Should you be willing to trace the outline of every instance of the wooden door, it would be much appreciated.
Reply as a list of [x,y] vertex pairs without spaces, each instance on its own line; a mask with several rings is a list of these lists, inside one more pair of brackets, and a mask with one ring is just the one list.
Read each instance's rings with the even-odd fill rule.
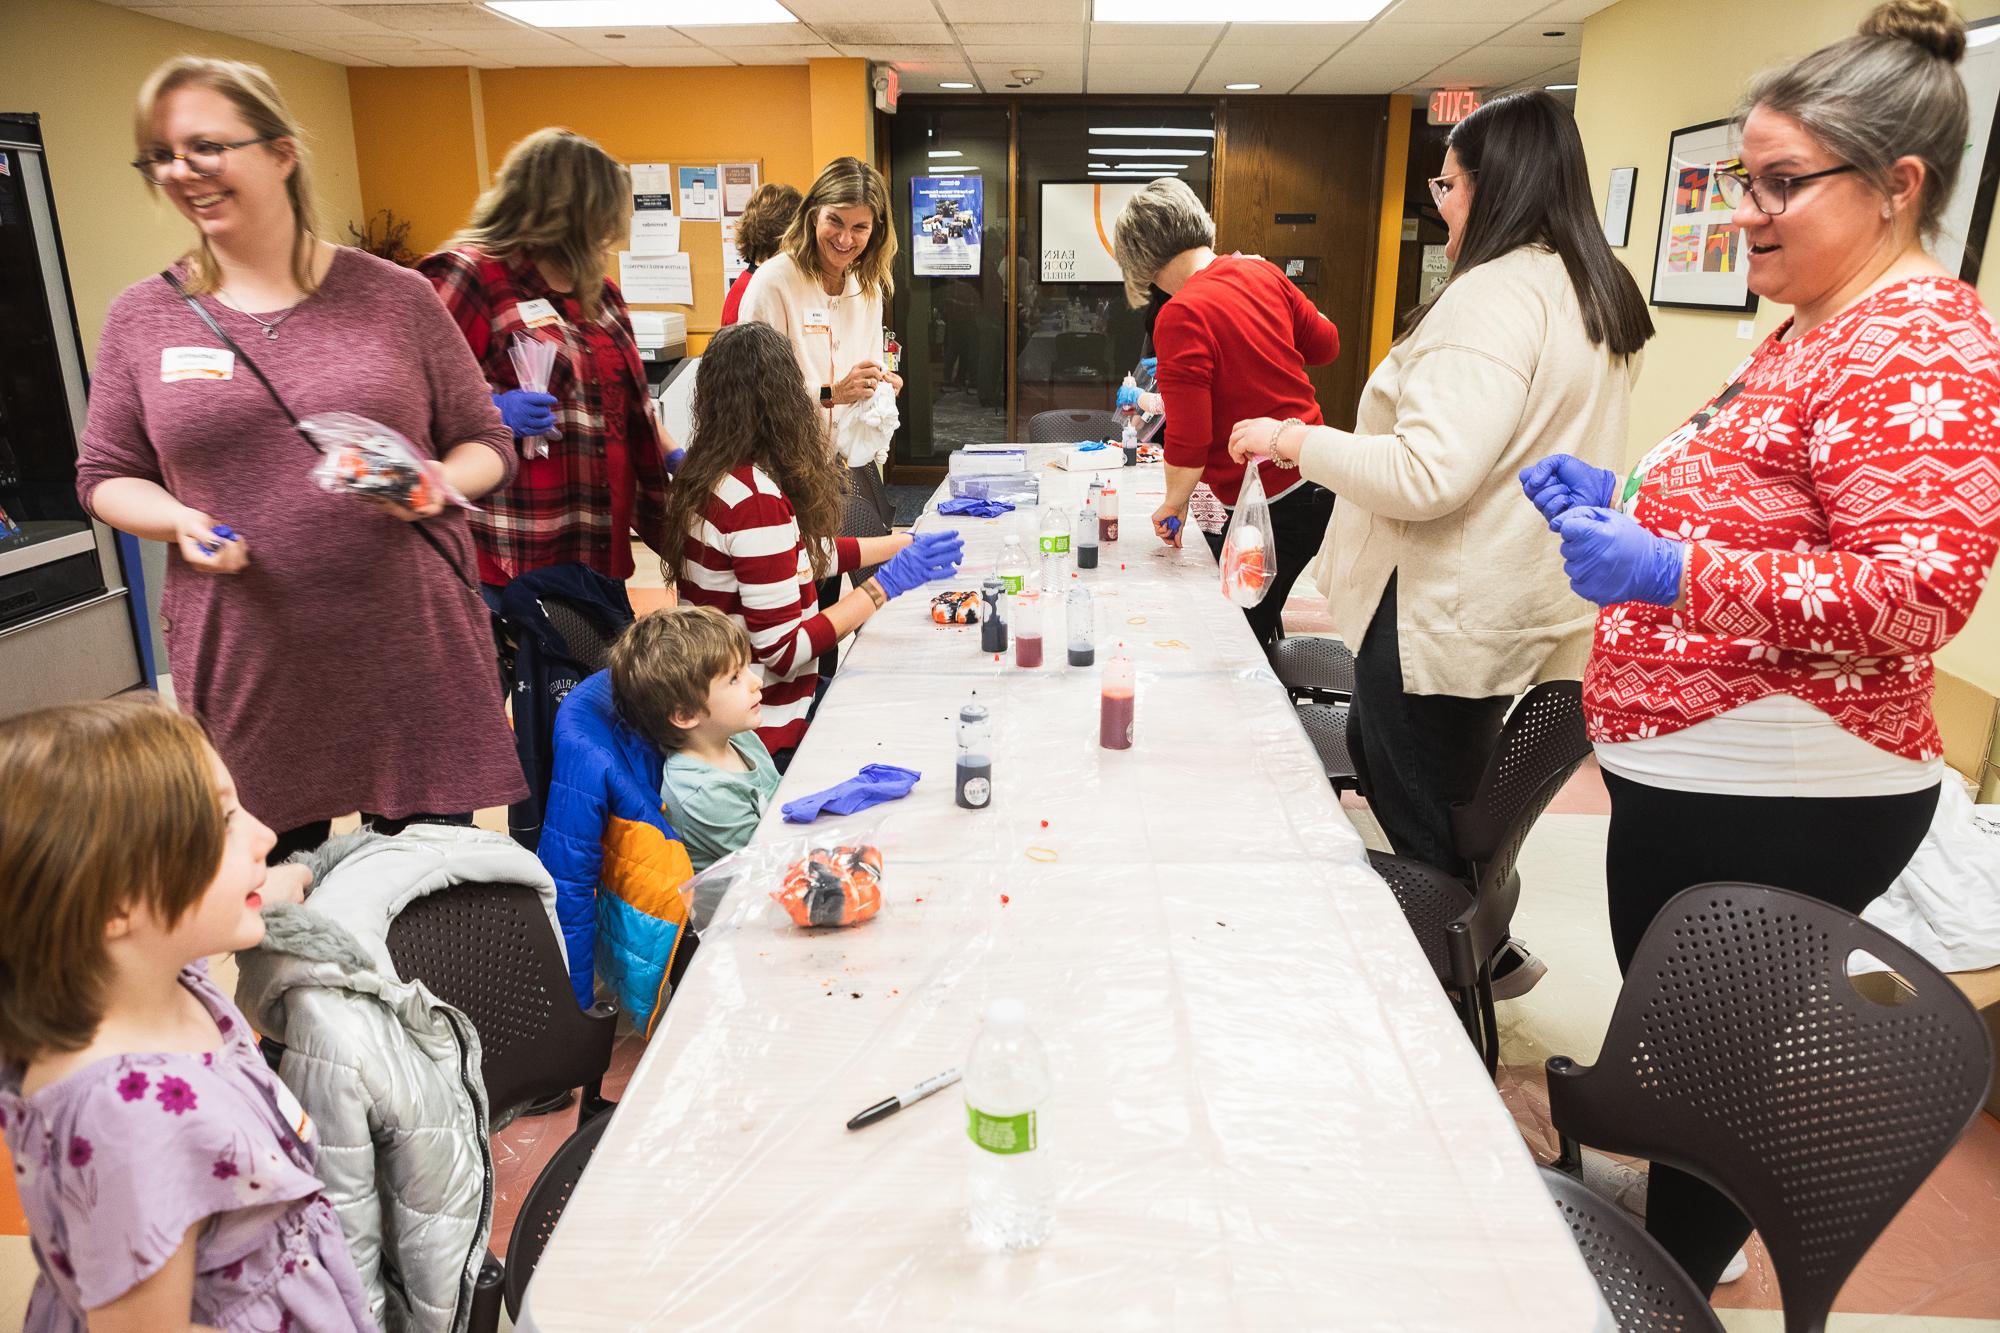
[[1359,394],[1367,378],[1382,174],[1389,102],[1386,97],[1284,97],[1225,98],[1218,115],[1222,142],[1215,212],[1219,252],[1257,253],[1282,265],[1287,258],[1306,261],[1296,281],[1314,305],[1337,325],[1341,352],[1331,365],[1308,369],[1326,422],[1341,429],[1352,429]]

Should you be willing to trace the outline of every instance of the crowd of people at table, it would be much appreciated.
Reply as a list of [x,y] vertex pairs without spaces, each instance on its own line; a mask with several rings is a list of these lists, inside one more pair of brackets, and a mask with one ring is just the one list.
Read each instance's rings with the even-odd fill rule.
[[[147,700],[71,705],[0,723],[0,1115],[40,1266],[29,1329],[373,1329],[382,1314],[319,1190],[310,1121],[259,1054],[244,1016],[208,978],[205,958],[260,944],[262,904],[303,900],[311,873],[294,861],[354,810],[375,833],[453,822],[524,796],[483,600],[529,572],[576,564],[619,582],[634,574],[636,541],[658,552],[677,605],[641,618],[614,650],[606,697],[655,764],[650,777],[697,869],[748,842],[824,692],[821,658],[892,600],[958,572],[958,534],[842,535],[851,471],[830,445],[840,414],[901,383],[882,346],[897,240],[886,181],[857,159],[833,161],[805,192],[765,185],[738,230],[746,265],[699,367],[688,441],[663,436],[624,301],[605,269],[631,208],[625,169],[583,136],[547,128],[516,144],[461,231],[413,272],[319,237],[302,130],[262,70],[188,57],[161,67],[138,95],[138,170],[194,227],[187,257],[115,300],[98,347],[76,486],[94,516],[171,550],[161,613],[180,712]],[[1544,680],[1578,680],[1611,802],[1606,877],[1613,946],[1621,968],[1668,897],[1703,881],[1768,882],[1858,911],[1890,885],[1922,840],[1944,779],[1930,659],[1969,618],[2000,547],[2000,336],[1976,293],[1926,252],[1955,186],[1967,127],[1963,23],[1939,0],[1891,0],[1844,40],[1761,77],[1742,97],[1739,164],[1717,172],[1757,295],[1792,312],[1675,431],[1624,468],[1632,392],[1654,324],[1596,220],[1581,139],[1568,110],[1541,92],[1493,100],[1452,130],[1442,173],[1430,181],[1455,267],[1366,381],[1352,431],[1326,423],[1305,370],[1340,353],[1338,331],[1270,262],[1218,250],[1214,222],[1185,184],[1155,180],[1118,217],[1114,246],[1132,306],[1146,308],[1164,426],[1165,491],[1152,534],[1178,547],[1205,497],[1227,510],[1253,465],[1271,502],[1275,591],[1248,619],[1268,647],[1291,586],[1309,567],[1357,667],[1349,740],[1371,811],[1397,853],[1453,867],[1448,809],[1473,791],[1513,698]],[[356,411],[419,443],[439,490],[419,508],[325,492],[275,398],[297,413]],[[1689,1174],[1653,1168],[1647,1225],[1704,1291],[1720,1280],[1751,1225],[1726,1198]],[[547,385],[520,384],[508,347],[523,335],[557,349]],[[212,348],[221,332],[234,373],[170,376],[175,349]]]

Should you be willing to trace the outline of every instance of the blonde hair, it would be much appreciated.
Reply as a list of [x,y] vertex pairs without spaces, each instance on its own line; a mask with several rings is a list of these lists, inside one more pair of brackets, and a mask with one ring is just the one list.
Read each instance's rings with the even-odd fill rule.
[[628,171],[592,140],[561,128],[544,128],[522,139],[508,152],[491,187],[477,200],[467,226],[445,243],[447,248],[474,247],[498,258],[520,253],[530,258],[546,258],[563,269],[587,318],[597,317],[611,247],[627,228],[632,207]]
[[117,915],[142,904],[169,928],[194,905],[218,873],[226,831],[206,740],[199,724],[149,696],[46,709],[0,722],[0,921],[0,1057],[23,1064],[48,1051],[79,1051],[92,1041],[102,1017],[103,991],[110,974],[105,930]]
[[835,160],[822,171],[804,197],[783,238],[782,249],[807,276],[818,282],[824,279],[816,236],[817,218],[822,209],[866,205],[874,211],[876,221],[867,244],[851,266],[863,294],[878,294],[885,303],[893,293],[892,267],[898,248],[887,184],[879,170],[849,155]]
[[743,626],[714,608],[686,605],[652,612],[634,622],[612,646],[610,662],[614,707],[625,723],[663,752],[684,748],[689,732],[671,721],[675,713],[705,715],[709,690],[716,679],[750,667],[753,647]]
[[1114,253],[1123,276],[1128,304],[1134,309],[1146,306],[1154,276],[1172,259],[1189,250],[1215,244],[1215,223],[1191,188],[1177,178],[1160,178],[1149,183],[1124,206],[1114,225]]
[[[289,142],[295,164],[286,184],[293,215],[292,276],[301,291],[310,294],[319,286],[314,270],[316,213],[310,179],[310,163],[303,132],[265,69],[243,62],[183,55],[158,66],[141,87],[135,108],[135,142],[140,154],[158,143],[154,131],[161,102],[170,94],[185,87],[207,88],[226,97],[256,134],[269,144],[281,140]],[[220,288],[221,274],[205,235],[183,258],[188,266],[187,289],[200,295]]]
[[1821,49],[1790,66],[1761,75],[1743,101],[1738,125],[1759,105],[1792,118],[1834,156],[1851,165],[1886,198],[1892,193],[1890,169],[1900,157],[1915,156],[1926,169],[1917,205],[1920,233],[1927,238],[1937,233],[1953,191],[1969,134],[1968,98],[1956,67],[1966,48],[1966,27],[1955,9],[1943,0],[1889,0],[1865,16],[1857,35]]

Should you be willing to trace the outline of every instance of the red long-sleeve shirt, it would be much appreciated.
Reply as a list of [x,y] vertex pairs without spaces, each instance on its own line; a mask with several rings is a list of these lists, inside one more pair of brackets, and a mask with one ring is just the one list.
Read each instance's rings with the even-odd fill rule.
[[[1254,417],[1295,418],[1311,426],[1324,423],[1305,366],[1331,363],[1340,350],[1337,330],[1270,261],[1234,255],[1220,257],[1192,275],[1161,309],[1154,328],[1158,388],[1164,398],[1169,429],[1163,455],[1170,466],[1203,469],[1203,480],[1225,505],[1234,505],[1244,476],[1243,467],[1230,461],[1227,444],[1236,422]],[[1267,461],[1259,472],[1267,495],[1274,497],[1298,483],[1299,475]]]

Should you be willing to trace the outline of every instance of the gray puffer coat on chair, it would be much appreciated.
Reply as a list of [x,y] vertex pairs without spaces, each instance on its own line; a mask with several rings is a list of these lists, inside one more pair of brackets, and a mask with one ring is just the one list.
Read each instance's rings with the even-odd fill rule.
[[393,838],[361,833],[333,840],[307,860],[316,876],[307,904],[267,909],[265,942],[239,955],[238,1003],[260,1032],[286,1047],[278,1073],[316,1122],[322,1139],[318,1167],[385,1333],[464,1333],[470,1317],[473,1287],[490,1234],[494,1174],[478,1037],[466,1015],[437,999],[420,982],[400,980],[385,948],[389,926],[410,900],[467,882],[527,883],[540,889],[553,917],[554,885],[535,857],[503,836],[474,829],[418,825]]

